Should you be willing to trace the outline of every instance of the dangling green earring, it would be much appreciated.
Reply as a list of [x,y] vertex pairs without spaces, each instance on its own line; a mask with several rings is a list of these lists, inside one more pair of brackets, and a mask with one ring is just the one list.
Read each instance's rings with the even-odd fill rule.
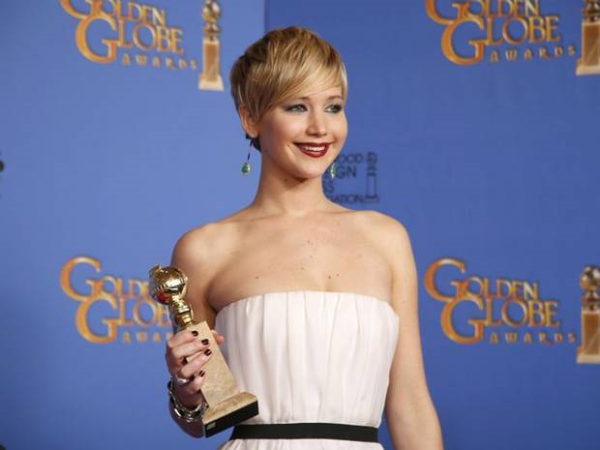
[[249,161],[251,152],[252,145],[252,141],[251,140],[248,150],[247,160],[244,163],[241,169],[242,174],[245,176],[249,174],[251,169]]
[[330,165],[329,170],[329,172],[330,178],[334,178],[336,176],[337,166],[336,168],[336,163],[335,161]]

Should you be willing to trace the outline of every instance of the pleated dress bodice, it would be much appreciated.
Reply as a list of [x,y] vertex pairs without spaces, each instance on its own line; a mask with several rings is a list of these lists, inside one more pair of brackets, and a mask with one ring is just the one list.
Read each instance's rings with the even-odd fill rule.
[[[217,312],[215,329],[226,337],[221,349],[240,389],[257,395],[260,414],[242,423],[246,424],[316,422],[328,422],[376,427],[380,426],[389,380],[389,374],[398,336],[399,318],[387,301],[368,295],[346,292],[312,291],[303,290],[261,294],[234,301]],[[381,445],[376,443],[323,439],[260,439],[227,441],[220,449],[226,450],[323,448],[380,449]]]

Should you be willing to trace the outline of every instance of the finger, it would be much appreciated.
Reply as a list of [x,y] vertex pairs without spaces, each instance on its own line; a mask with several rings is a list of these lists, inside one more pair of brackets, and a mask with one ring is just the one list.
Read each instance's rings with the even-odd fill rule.
[[171,349],[179,346],[185,343],[192,342],[197,338],[198,332],[195,330],[184,330],[174,335],[167,340],[167,348]]
[[204,343],[201,341],[194,341],[189,343],[185,343],[179,346],[172,349],[170,353],[176,360],[180,360],[186,357],[190,357],[196,354],[207,347],[209,343]]
[[224,342],[225,338],[224,336],[220,334],[215,330],[213,330],[215,329],[211,330],[217,343],[220,344]]
[[166,358],[167,360],[167,364],[172,374],[178,371],[183,367],[187,365],[192,358],[191,357],[207,349],[209,345],[209,343],[205,341],[194,341],[194,342],[183,344],[167,352]]
[[200,390],[204,384],[206,378],[206,374],[204,370],[200,370],[195,376],[193,380],[186,386],[182,387],[182,391],[184,391],[188,398],[195,400],[201,400]]
[[185,386],[175,386],[175,392],[180,401],[184,404],[183,405],[190,409],[196,408],[203,400],[203,396],[200,390],[204,384],[206,375],[204,371],[197,374],[197,375],[191,383]]
[[186,365],[182,367],[179,371],[180,376],[184,378],[191,378],[193,377],[202,370],[202,368],[211,357],[212,355],[212,351],[210,348],[206,348],[200,355],[196,357],[192,360]]

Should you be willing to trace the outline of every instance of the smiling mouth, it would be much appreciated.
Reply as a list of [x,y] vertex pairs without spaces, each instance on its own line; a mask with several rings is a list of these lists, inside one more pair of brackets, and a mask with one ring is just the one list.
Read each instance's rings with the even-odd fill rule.
[[316,158],[324,156],[327,152],[331,144],[325,143],[320,144],[312,143],[295,143],[296,146],[305,154],[312,157]]

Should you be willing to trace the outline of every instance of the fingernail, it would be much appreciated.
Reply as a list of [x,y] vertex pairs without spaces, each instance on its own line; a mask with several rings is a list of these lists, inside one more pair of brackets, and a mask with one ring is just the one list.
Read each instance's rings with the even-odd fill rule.
[[209,349],[206,349],[204,352],[205,355],[208,356],[213,352]]
[[204,377],[205,376],[205,372],[202,370],[200,370],[199,375],[200,377]]
[[199,335],[198,331],[194,330],[191,331],[191,332],[193,336],[197,337]]
[[200,342],[202,342],[202,344],[207,345],[209,344],[209,340],[208,339],[204,339]]

